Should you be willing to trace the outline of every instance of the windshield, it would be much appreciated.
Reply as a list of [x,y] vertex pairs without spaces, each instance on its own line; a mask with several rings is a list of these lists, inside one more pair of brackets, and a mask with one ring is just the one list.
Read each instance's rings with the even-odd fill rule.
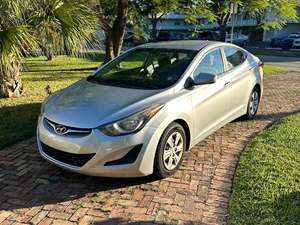
[[176,83],[176,82],[184,72],[197,53],[197,51],[185,50],[159,48],[142,48],[140,49],[136,49],[127,53],[113,61],[103,68],[98,71],[89,81],[101,84],[131,88],[152,89],[161,89],[166,88]]

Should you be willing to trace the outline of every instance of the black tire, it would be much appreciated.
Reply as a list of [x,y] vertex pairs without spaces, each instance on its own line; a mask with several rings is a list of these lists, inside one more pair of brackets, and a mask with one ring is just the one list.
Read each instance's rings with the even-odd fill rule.
[[[154,176],[158,178],[165,178],[170,176],[175,173],[175,172],[180,166],[182,162],[184,154],[186,150],[187,146],[186,136],[185,132],[183,128],[179,123],[173,122],[166,129],[162,135],[159,142],[156,152],[155,160],[154,165]],[[168,170],[165,165],[164,161],[163,156],[167,142],[167,141],[172,134],[174,135],[176,132],[180,133],[182,137],[183,145],[183,149],[181,157],[178,164],[177,165],[174,169]]]
[[[255,116],[258,110],[260,102],[260,91],[259,87],[256,86],[252,91],[249,97],[247,108],[247,112],[244,116],[244,119],[248,120],[252,120]],[[255,110],[251,109],[251,101],[253,101],[253,97],[254,93],[257,93],[257,98],[258,96],[257,102],[258,100]]]

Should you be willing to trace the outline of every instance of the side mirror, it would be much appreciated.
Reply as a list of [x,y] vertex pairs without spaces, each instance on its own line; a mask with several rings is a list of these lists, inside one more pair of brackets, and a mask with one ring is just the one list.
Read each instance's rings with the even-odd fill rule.
[[211,74],[207,73],[199,73],[201,74],[197,75],[195,79],[193,79],[190,77],[186,80],[185,87],[185,88],[189,89],[196,85],[202,85],[215,83],[217,78],[216,75]]
[[207,73],[201,73],[197,75],[194,79],[194,84],[197,85],[211,84],[216,82],[216,75],[211,74]]
[[94,76],[95,75],[88,75],[90,76],[86,77],[86,80],[89,81],[93,80]]

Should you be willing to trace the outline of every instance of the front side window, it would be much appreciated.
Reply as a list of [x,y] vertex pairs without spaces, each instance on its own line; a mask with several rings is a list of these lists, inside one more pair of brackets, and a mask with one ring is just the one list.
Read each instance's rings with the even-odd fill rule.
[[226,56],[227,66],[228,70],[230,70],[237,66],[241,64],[245,61],[245,54],[240,50],[236,48],[230,47],[226,47],[225,49],[224,47],[225,58]]
[[100,84],[125,87],[130,88],[155,89],[161,89],[166,88],[176,83],[189,65],[197,53],[197,51],[172,49],[144,48],[134,50],[116,59],[102,69],[100,69],[96,75],[89,80],[92,82],[96,82]]
[[218,49],[209,53],[203,58],[201,62],[198,66],[194,73],[194,76],[201,76],[201,74],[210,74],[218,76],[216,75],[221,75],[224,71],[223,61],[220,49]]

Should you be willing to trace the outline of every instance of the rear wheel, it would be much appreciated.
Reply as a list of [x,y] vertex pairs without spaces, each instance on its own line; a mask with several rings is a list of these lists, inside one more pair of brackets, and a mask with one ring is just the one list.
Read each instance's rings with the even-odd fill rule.
[[167,127],[162,136],[158,145],[156,153],[155,162],[154,175],[160,178],[165,178],[171,175],[178,169],[182,162],[184,153],[186,149],[186,136],[185,132],[183,128],[180,124],[174,122]]
[[258,87],[255,87],[252,91],[250,96],[249,99],[248,103],[247,112],[244,117],[249,120],[254,118],[258,110],[259,105],[260,101],[260,91]]

